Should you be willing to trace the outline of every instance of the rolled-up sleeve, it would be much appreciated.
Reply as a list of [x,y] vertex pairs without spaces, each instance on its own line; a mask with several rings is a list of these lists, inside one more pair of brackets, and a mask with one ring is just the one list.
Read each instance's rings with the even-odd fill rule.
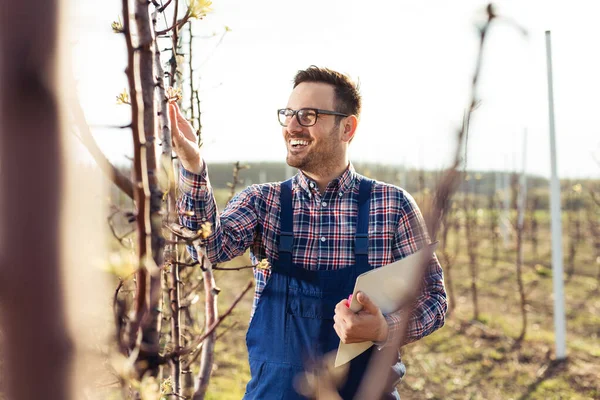
[[[206,222],[212,224],[212,233],[204,241],[207,256],[211,263],[222,263],[242,254],[252,243],[257,221],[255,207],[256,197],[259,193],[255,186],[250,186],[232,199],[228,204],[223,213],[219,214],[213,191],[208,178],[208,169],[205,165],[201,174],[194,174],[182,168],[180,174],[178,208],[180,223],[188,229],[197,230]],[[187,247],[193,259],[197,260],[197,253],[191,246]]]

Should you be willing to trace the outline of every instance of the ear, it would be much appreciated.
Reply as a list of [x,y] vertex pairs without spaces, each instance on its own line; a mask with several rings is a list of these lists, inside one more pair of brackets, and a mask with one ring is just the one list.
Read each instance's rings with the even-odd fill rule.
[[354,115],[350,115],[350,116],[346,118],[342,126],[343,128],[342,136],[342,140],[349,143],[353,138],[355,134],[358,124],[358,118]]

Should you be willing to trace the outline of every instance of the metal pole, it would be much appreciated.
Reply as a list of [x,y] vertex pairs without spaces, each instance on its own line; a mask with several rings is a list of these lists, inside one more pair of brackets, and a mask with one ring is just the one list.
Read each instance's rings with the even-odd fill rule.
[[561,209],[560,190],[560,183],[557,174],[557,165],[555,131],[553,82],[552,71],[551,42],[551,31],[545,31],[546,44],[548,88],[549,125],[550,129],[550,145],[551,165],[550,196],[552,243],[552,257],[555,331],[556,353],[557,360],[562,360],[566,358],[566,331],[564,297],[562,237]]

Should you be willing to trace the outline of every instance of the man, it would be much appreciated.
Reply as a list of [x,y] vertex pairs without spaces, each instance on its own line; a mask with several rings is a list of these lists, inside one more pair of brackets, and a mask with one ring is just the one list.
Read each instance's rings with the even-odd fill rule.
[[[300,170],[292,179],[282,183],[252,185],[236,196],[219,216],[204,164],[193,129],[174,104],[169,107],[174,147],[182,164],[180,209],[182,224],[194,230],[205,220],[213,223],[213,232],[206,242],[207,255],[211,262],[220,263],[242,254],[249,248],[253,263],[267,258],[271,269],[255,269],[256,286],[251,322],[247,334],[251,379],[247,386],[245,399],[291,399],[302,398],[294,388],[294,380],[311,361],[337,348],[340,339],[346,343],[373,341],[378,345],[351,361],[347,378],[338,392],[343,399],[353,399],[371,354],[393,342],[399,333],[400,318],[410,318],[408,341],[417,340],[442,326],[447,306],[441,267],[434,255],[423,279],[422,292],[411,314],[400,311],[385,316],[363,293],[356,298],[364,307],[358,314],[349,310],[345,299],[353,290],[356,277],[365,271],[386,265],[413,253],[426,244],[428,239],[421,213],[411,196],[400,188],[368,179],[356,173],[348,158],[348,147],[356,132],[361,108],[361,99],[357,86],[346,76],[329,69],[312,66],[297,73],[287,107],[277,111],[287,152],[287,164]],[[386,398],[399,398],[395,388],[390,387]],[[398,363],[394,370],[404,372],[404,366]]]

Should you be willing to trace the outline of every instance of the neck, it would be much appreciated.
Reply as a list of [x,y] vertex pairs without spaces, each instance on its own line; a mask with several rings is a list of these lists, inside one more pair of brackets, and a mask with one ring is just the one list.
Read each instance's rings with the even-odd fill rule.
[[331,181],[340,176],[345,172],[349,164],[348,160],[345,160],[345,163],[338,166],[339,167],[329,169],[329,170],[320,171],[317,173],[310,172],[303,170],[301,171],[308,177],[316,182],[320,193],[323,194]]

